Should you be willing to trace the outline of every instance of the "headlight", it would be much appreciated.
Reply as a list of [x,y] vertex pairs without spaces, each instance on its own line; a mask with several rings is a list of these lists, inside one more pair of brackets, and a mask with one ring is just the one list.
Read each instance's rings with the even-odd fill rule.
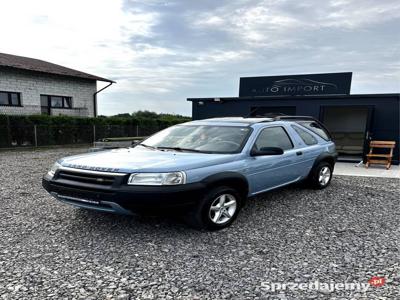
[[186,174],[183,172],[173,172],[171,173],[137,173],[131,174],[128,180],[128,185],[178,185],[186,183]]
[[51,168],[48,172],[47,174],[49,175],[47,176],[54,177],[55,173],[58,169],[62,167],[59,163],[56,162]]

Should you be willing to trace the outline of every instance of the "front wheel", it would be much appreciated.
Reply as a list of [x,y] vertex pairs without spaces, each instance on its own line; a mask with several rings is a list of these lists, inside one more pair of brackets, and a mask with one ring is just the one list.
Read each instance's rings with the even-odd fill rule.
[[235,189],[228,187],[217,187],[208,192],[193,211],[186,216],[186,220],[189,224],[198,229],[219,230],[228,227],[236,218],[242,205],[242,200],[240,194]]
[[310,176],[309,175],[309,180],[312,186],[317,189],[324,189],[330,184],[332,177],[333,170],[332,165],[326,162],[321,162],[312,170]]

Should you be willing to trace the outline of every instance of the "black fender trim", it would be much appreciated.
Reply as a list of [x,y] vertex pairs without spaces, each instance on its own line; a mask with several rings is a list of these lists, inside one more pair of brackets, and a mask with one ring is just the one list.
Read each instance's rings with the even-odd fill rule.
[[[248,194],[249,188],[249,184],[247,178],[243,175],[237,172],[229,171],[225,172],[222,172],[208,176],[201,181],[201,183],[205,184],[207,187],[211,187],[215,185],[220,183],[222,184],[225,182],[239,182],[243,184],[242,189],[237,192],[239,192],[246,198]],[[232,186],[235,188],[240,187],[240,183],[238,186]]]
[[316,158],[310,172],[312,172],[319,163],[323,161],[327,161],[331,163],[332,165],[332,171],[333,171],[335,163],[336,163],[338,155],[335,151],[335,153],[323,152]]

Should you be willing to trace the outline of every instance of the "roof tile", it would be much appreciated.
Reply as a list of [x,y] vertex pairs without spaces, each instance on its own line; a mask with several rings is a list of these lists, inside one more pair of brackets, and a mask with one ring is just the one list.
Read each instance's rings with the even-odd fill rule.
[[59,65],[48,62],[41,60],[27,57],[12,55],[10,54],[0,53],[0,67],[6,67],[18,69],[45,73],[79,78],[109,82],[114,82],[114,81],[104,78],[86,73]]

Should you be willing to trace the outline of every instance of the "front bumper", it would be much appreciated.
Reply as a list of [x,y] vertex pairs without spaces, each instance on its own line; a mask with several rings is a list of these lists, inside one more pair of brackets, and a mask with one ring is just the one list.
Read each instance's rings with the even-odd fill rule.
[[46,176],[42,180],[42,184],[45,190],[57,199],[65,203],[76,206],[91,209],[122,214],[132,214],[132,212],[168,212],[166,211],[177,212],[185,211],[196,205],[205,193],[206,188],[204,184],[200,183],[196,183],[173,186],[134,186],[124,185],[105,187],[101,187],[91,184],[86,184],[70,182],[66,180],[51,179]]

